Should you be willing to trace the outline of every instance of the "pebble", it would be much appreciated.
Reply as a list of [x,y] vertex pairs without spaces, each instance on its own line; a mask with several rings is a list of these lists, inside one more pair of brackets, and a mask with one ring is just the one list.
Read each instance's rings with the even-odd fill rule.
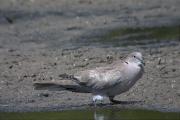
[[176,94],[180,97],[180,90],[178,90]]
[[41,93],[37,96],[42,97],[49,97],[49,94],[47,93]]

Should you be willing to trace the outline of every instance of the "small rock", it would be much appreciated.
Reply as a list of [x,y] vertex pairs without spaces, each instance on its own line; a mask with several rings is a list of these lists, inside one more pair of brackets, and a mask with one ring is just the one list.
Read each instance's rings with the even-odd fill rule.
[[29,76],[25,75],[22,77],[26,78]]
[[49,97],[49,94],[47,93],[41,93],[37,96],[44,97]]
[[56,66],[58,64],[56,62],[52,65]]
[[158,58],[158,65],[161,65],[166,63],[166,60],[161,58]]
[[162,64],[161,63],[161,58],[158,58],[158,65]]
[[28,100],[28,103],[34,103],[36,101],[34,100]]
[[11,65],[10,64],[9,69],[12,69],[13,67],[13,65]]
[[53,80],[53,77],[49,77],[50,80]]
[[67,100],[73,100],[71,98],[67,98]]
[[90,59],[86,58],[85,57],[84,61],[88,61]]
[[77,30],[81,29],[81,28],[77,26],[73,26],[71,27],[67,27],[67,29],[68,31],[73,30]]
[[32,78],[36,77],[36,74],[32,74],[31,76]]
[[12,49],[9,49],[8,52],[14,52],[16,50]]
[[11,17],[5,16],[5,20],[9,23],[12,24],[14,23],[14,21]]
[[106,59],[107,57],[107,60],[112,60],[113,58],[113,56],[111,55],[107,55]]
[[175,72],[176,70],[177,69],[172,69],[172,72]]
[[178,90],[176,94],[180,97],[180,90]]

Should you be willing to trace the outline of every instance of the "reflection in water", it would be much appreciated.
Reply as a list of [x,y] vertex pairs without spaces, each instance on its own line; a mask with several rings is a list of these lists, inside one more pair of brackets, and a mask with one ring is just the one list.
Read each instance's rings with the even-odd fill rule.
[[112,110],[108,111],[96,110],[94,110],[94,120],[110,120],[119,119],[120,120],[121,118],[122,117],[115,118],[116,114],[116,112]]
[[101,113],[97,113],[96,109],[94,112],[94,120],[107,120],[107,116],[105,119],[105,114]]
[[100,109],[102,110],[94,110],[94,120],[124,120],[128,119],[129,120],[129,119],[134,120],[155,120],[153,119],[160,120],[180,120],[180,113],[176,113],[166,112],[168,113],[155,111],[143,110],[132,110],[110,109],[104,110]]
[[95,110],[94,115],[94,120],[105,120],[105,116],[102,114],[98,114]]
[[137,120],[155,120],[153,119],[160,120],[180,120],[180,113],[176,112],[162,112],[146,110],[138,110],[120,109],[96,109],[92,110],[92,109],[90,110],[71,110],[59,112],[39,112],[21,113],[0,113],[0,120],[94,120]]

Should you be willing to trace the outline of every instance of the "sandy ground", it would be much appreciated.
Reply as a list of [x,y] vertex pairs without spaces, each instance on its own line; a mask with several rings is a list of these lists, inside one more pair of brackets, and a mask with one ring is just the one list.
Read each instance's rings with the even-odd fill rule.
[[108,104],[103,107],[138,108],[171,110],[180,111],[180,50],[180,44],[173,46],[168,46],[156,48],[144,48],[136,46],[124,48],[108,48],[77,45],[72,41],[79,39],[86,39],[86,34],[89,38],[93,33],[101,33],[111,28],[120,27],[137,27],[135,26],[146,27],[168,25],[178,25],[180,18],[180,1],[176,0],[109,0],[75,0],[71,1],[63,0],[56,0],[52,1],[46,0],[8,0],[1,0],[0,3],[0,111],[48,111],[70,109],[76,109],[87,108],[91,102],[92,98],[91,94],[74,93],[66,91],[38,91],[33,89],[33,82],[37,81],[54,80],[60,80],[59,75],[63,73],[67,73],[72,74],[78,71],[105,65],[117,60],[134,50],[141,51],[145,58],[146,65],[145,70],[146,72],[141,80],[129,91],[116,97],[116,99],[128,101],[135,100],[142,100],[146,103],[131,105],[108,105],[109,102],[107,98],[104,102]]

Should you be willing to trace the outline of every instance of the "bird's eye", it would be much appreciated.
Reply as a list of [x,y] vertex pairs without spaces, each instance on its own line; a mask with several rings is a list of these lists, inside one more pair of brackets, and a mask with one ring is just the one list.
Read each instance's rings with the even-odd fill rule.
[[136,56],[132,56],[135,58],[136,58]]

